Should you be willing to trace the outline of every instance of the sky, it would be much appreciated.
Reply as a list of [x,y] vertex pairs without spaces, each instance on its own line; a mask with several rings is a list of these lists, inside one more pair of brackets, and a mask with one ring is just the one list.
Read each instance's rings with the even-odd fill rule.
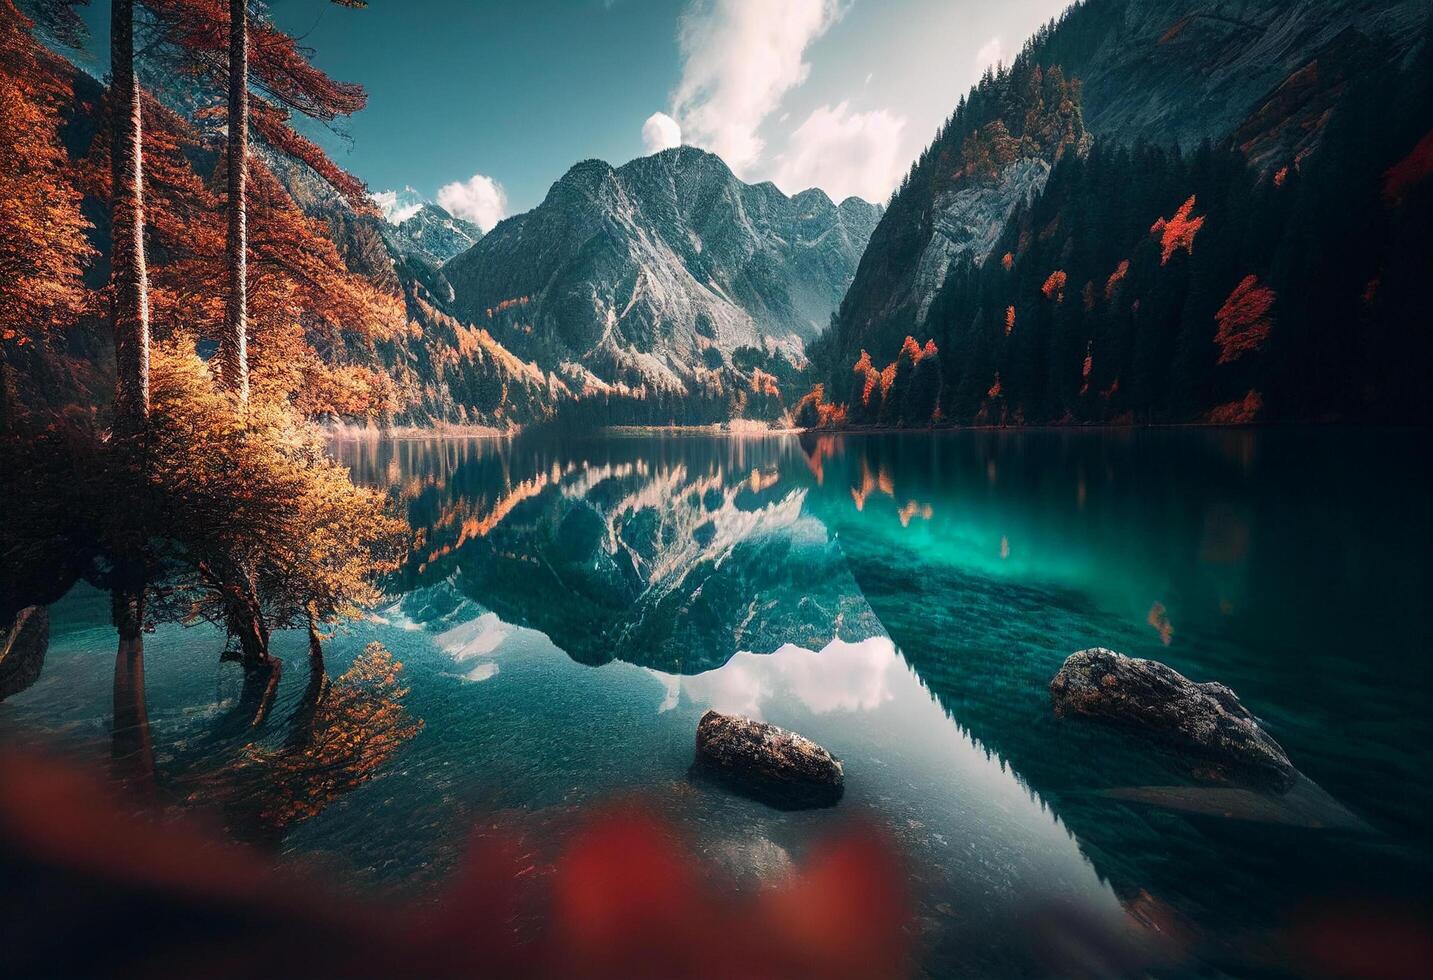
[[[535,207],[573,162],[596,157],[616,165],[680,142],[716,151],[744,181],[772,180],[789,195],[816,185],[838,202],[851,194],[882,202],[987,64],[1010,60],[1030,33],[1062,10],[1068,0],[371,0],[366,10],[351,10],[324,0],[269,0],[274,21],[314,50],[316,64],[334,77],[363,84],[369,92],[369,106],[342,124],[344,138],[309,128],[340,165],[364,179],[381,202],[431,199],[488,229],[500,218]],[[95,50],[103,51],[103,2],[91,6]]]

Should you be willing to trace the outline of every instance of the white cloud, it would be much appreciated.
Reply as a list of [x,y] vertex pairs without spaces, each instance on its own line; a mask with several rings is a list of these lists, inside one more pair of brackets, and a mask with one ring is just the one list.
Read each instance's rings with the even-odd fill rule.
[[977,74],[983,74],[986,68],[999,64],[1007,64],[1008,60],[999,35],[989,39],[978,51],[975,57],[975,66]]
[[654,112],[644,123],[642,130],[644,151],[649,154],[680,146],[682,141],[681,128],[673,118],[663,112]]
[[413,216],[422,206],[424,202],[421,196],[410,185],[400,191],[386,190],[373,193],[371,197],[387,221],[395,225]]
[[679,43],[684,63],[682,77],[673,98],[674,114],[680,122],[686,142],[705,147],[719,155],[740,176],[760,159],[765,145],[756,130],[778,106],[785,94],[805,81],[811,68],[803,59],[807,47],[845,13],[843,0],[694,0],[679,24]]
[[503,187],[493,178],[480,174],[476,174],[465,182],[455,182],[445,185],[438,191],[437,200],[440,206],[456,216],[474,222],[485,234],[506,215],[507,198]]
[[852,112],[847,101],[834,105],[819,106],[790,136],[786,150],[775,161],[775,182],[790,194],[816,185],[837,201],[853,195],[878,203],[882,203],[897,184],[907,163],[901,138],[906,120],[883,109],[864,112]]

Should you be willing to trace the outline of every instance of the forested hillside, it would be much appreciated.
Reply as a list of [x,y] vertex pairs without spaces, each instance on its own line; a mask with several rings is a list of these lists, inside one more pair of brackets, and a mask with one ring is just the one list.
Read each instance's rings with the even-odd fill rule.
[[[1302,3],[1206,16],[1201,5],[1153,39],[1145,58],[1135,56],[1166,4],[1128,10],[1118,0],[1090,0],[1032,39],[1011,68],[989,74],[962,103],[895,195],[831,329],[813,349],[822,386],[806,416],[859,424],[1149,422],[1360,419],[1422,421],[1428,413],[1429,340],[1420,325],[1430,217],[1428,132],[1433,125],[1427,27],[1407,5],[1385,5],[1352,28],[1360,4],[1334,4],[1318,19]],[[1250,58],[1294,70],[1257,99],[1229,65]],[[1055,155],[1041,149],[1053,105],[1070,133]],[[939,399],[911,395],[903,381],[921,375],[938,374]],[[1188,90],[1149,77],[1151,60]],[[1229,98],[1212,114],[1201,99],[1213,91]],[[1211,34],[1228,42],[1223,60],[1210,53]],[[1138,95],[1128,89],[1139,78],[1153,86]]]

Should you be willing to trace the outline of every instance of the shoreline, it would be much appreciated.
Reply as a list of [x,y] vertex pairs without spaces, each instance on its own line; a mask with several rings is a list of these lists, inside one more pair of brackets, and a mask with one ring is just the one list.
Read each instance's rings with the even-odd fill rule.
[[510,438],[522,432],[520,428],[508,430],[479,425],[449,425],[428,427],[411,425],[397,426],[385,430],[370,426],[361,426],[342,424],[328,424],[321,427],[328,439],[335,441],[391,441],[424,440],[437,438],[450,439],[489,439]]
[[371,426],[323,425],[326,436],[333,441],[412,441],[438,439],[466,440],[513,439],[529,431],[558,436],[582,437],[597,434],[625,436],[655,435],[672,436],[730,436],[759,438],[810,435],[937,435],[969,432],[1030,433],[1114,432],[1125,433],[1153,430],[1189,430],[1243,432],[1263,430],[1298,429],[1329,431],[1427,431],[1429,427],[1408,423],[1363,424],[1355,422],[1260,422],[1231,424],[1203,422],[1178,423],[993,425],[949,425],[914,428],[891,426],[871,426],[832,428],[802,428],[755,423],[733,427],[724,423],[693,425],[613,425],[584,430],[555,430],[542,426],[501,429],[479,425],[434,426],[398,426],[385,431]]

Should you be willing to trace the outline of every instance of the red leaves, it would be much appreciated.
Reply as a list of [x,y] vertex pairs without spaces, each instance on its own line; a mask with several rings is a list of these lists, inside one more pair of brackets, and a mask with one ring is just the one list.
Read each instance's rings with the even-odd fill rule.
[[1273,289],[1260,285],[1257,275],[1249,275],[1243,279],[1230,295],[1216,315],[1219,326],[1214,342],[1221,348],[1218,364],[1231,363],[1247,353],[1263,349],[1273,325],[1268,315],[1276,299]]
[[295,132],[288,124],[289,112],[257,98],[250,98],[250,121],[256,133],[275,150],[308,166],[342,195],[351,207],[362,213],[377,214],[362,181],[338,167],[316,144]]
[[796,405],[792,414],[797,425],[806,428],[837,428],[845,424],[847,416],[847,405],[827,402],[825,398],[825,386],[817,383]]
[[1011,305],[1007,307],[1005,314],[1005,333],[1007,337],[1012,334],[1016,323],[1016,311],[1015,306]]
[[1115,270],[1110,276],[1105,284],[1104,295],[1107,302],[1111,301],[1115,290],[1126,278],[1130,268],[1130,261],[1126,259],[1121,261]]
[[775,376],[756,367],[752,372],[750,381],[752,390],[756,394],[771,398],[776,398],[780,396],[779,387]]
[[50,69],[52,60],[27,33],[25,21],[9,0],[0,0],[0,338],[24,346],[50,329],[72,322],[86,301],[80,271],[92,252],[84,233],[89,226],[80,212],[78,177],[65,154],[59,136],[60,118],[54,109],[72,96],[67,82]]
[[895,379],[896,371],[896,364],[893,362],[885,367],[881,372],[880,377],[880,382],[883,399],[888,395]]
[[1191,196],[1170,219],[1159,218],[1150,229],[1151,234],[1160,236],[1162,249],[1161,265],[1167,264],[1171,257],[1181,248],[1192,254],[1193,240],[1205,222],[1204,216],[1192,217],[1192,212],[1196,202],[1196,196]]
[[1235,425],[1248,424],[1255,421],[1263,406],[1262,397],[1258,391],[1250,390],[1244,399],[1224,404],[1211,411],[1206,419],[1209,423],[1217,425]]
[[1055,270],[1047,279],[1041,288],[1042,295],[1059,303],[1063,302],[1065,289],[1067,281],[1067,274],[1061,270]]
[[[211,974],[256,975],[283,962],[285,975],[367,975],[445,977],[624,978],[634,977],[745,978],[823,977],[838,980],[909,975],[913,939],[921,935],[900,853],[886,831],[867,823],[844,821],[811,846],[789,873],[763,887],[734,886],[698,856],[674,828],[638,803],[558,816],[557,835],[544,828],[541,811],[515,821],[478,823],[459,865],[446,882],[433,882],[438,901],[356,895],[353,888],[281,866],[269,856],[214,836],[204,825],[181,814],[159,822],[136,814],[132,801],[115,798],[101,777],[0,745],[0,805],[8,837],[28,858],[42,903],[40,918],[63,906],[54,896],[80,889],[109,915],[122,916],[125,896],[141,890],[153,928],[133,932],[134,942],[105,961],[118,972],[164,977],[193,975],[195,962]],[[197,919],[200,923],[177,955],[172,931]],[[56,974],[70,976],[90,960],[62,955]],[[389,678],[378,675],[371,682],[386,690]]]
[[[366,103],[366,94],[360,85],[333,80],[314,66],[296,40],[265,20],[250,17],[250,74],[252,83],[268,96],[268,101],[325,122],[359,111]],[[227,78],[229,6],[222,0],[147,0],[146,4],[163,25],[167,41],[191,60],[195,68],[221,80]]]
[[1013,257],[1012,253],[1008,252],[1003,255],[1001,262],[1002,268],[1006,271],[1010,271],[1013,266]]
[[802,866],[780,884],[754,894],[732,895],[669,826],[636,807],[622,807],[587,820],[570,841],[553,870],[536,975],[626,978],[634,976],[771,978],[787,976],[858,977],[903,975],[908,966],[910,902],[900,862],[884,836],[873,828],[850,826],[814,846]]
[[869,353],[863,349],[860,356],[853,368],[853,373],[862,377],[864,381],[861,397],[863,407],[869,407],[871,396],[877,384],[881,383],[881,373],[874,368]]

